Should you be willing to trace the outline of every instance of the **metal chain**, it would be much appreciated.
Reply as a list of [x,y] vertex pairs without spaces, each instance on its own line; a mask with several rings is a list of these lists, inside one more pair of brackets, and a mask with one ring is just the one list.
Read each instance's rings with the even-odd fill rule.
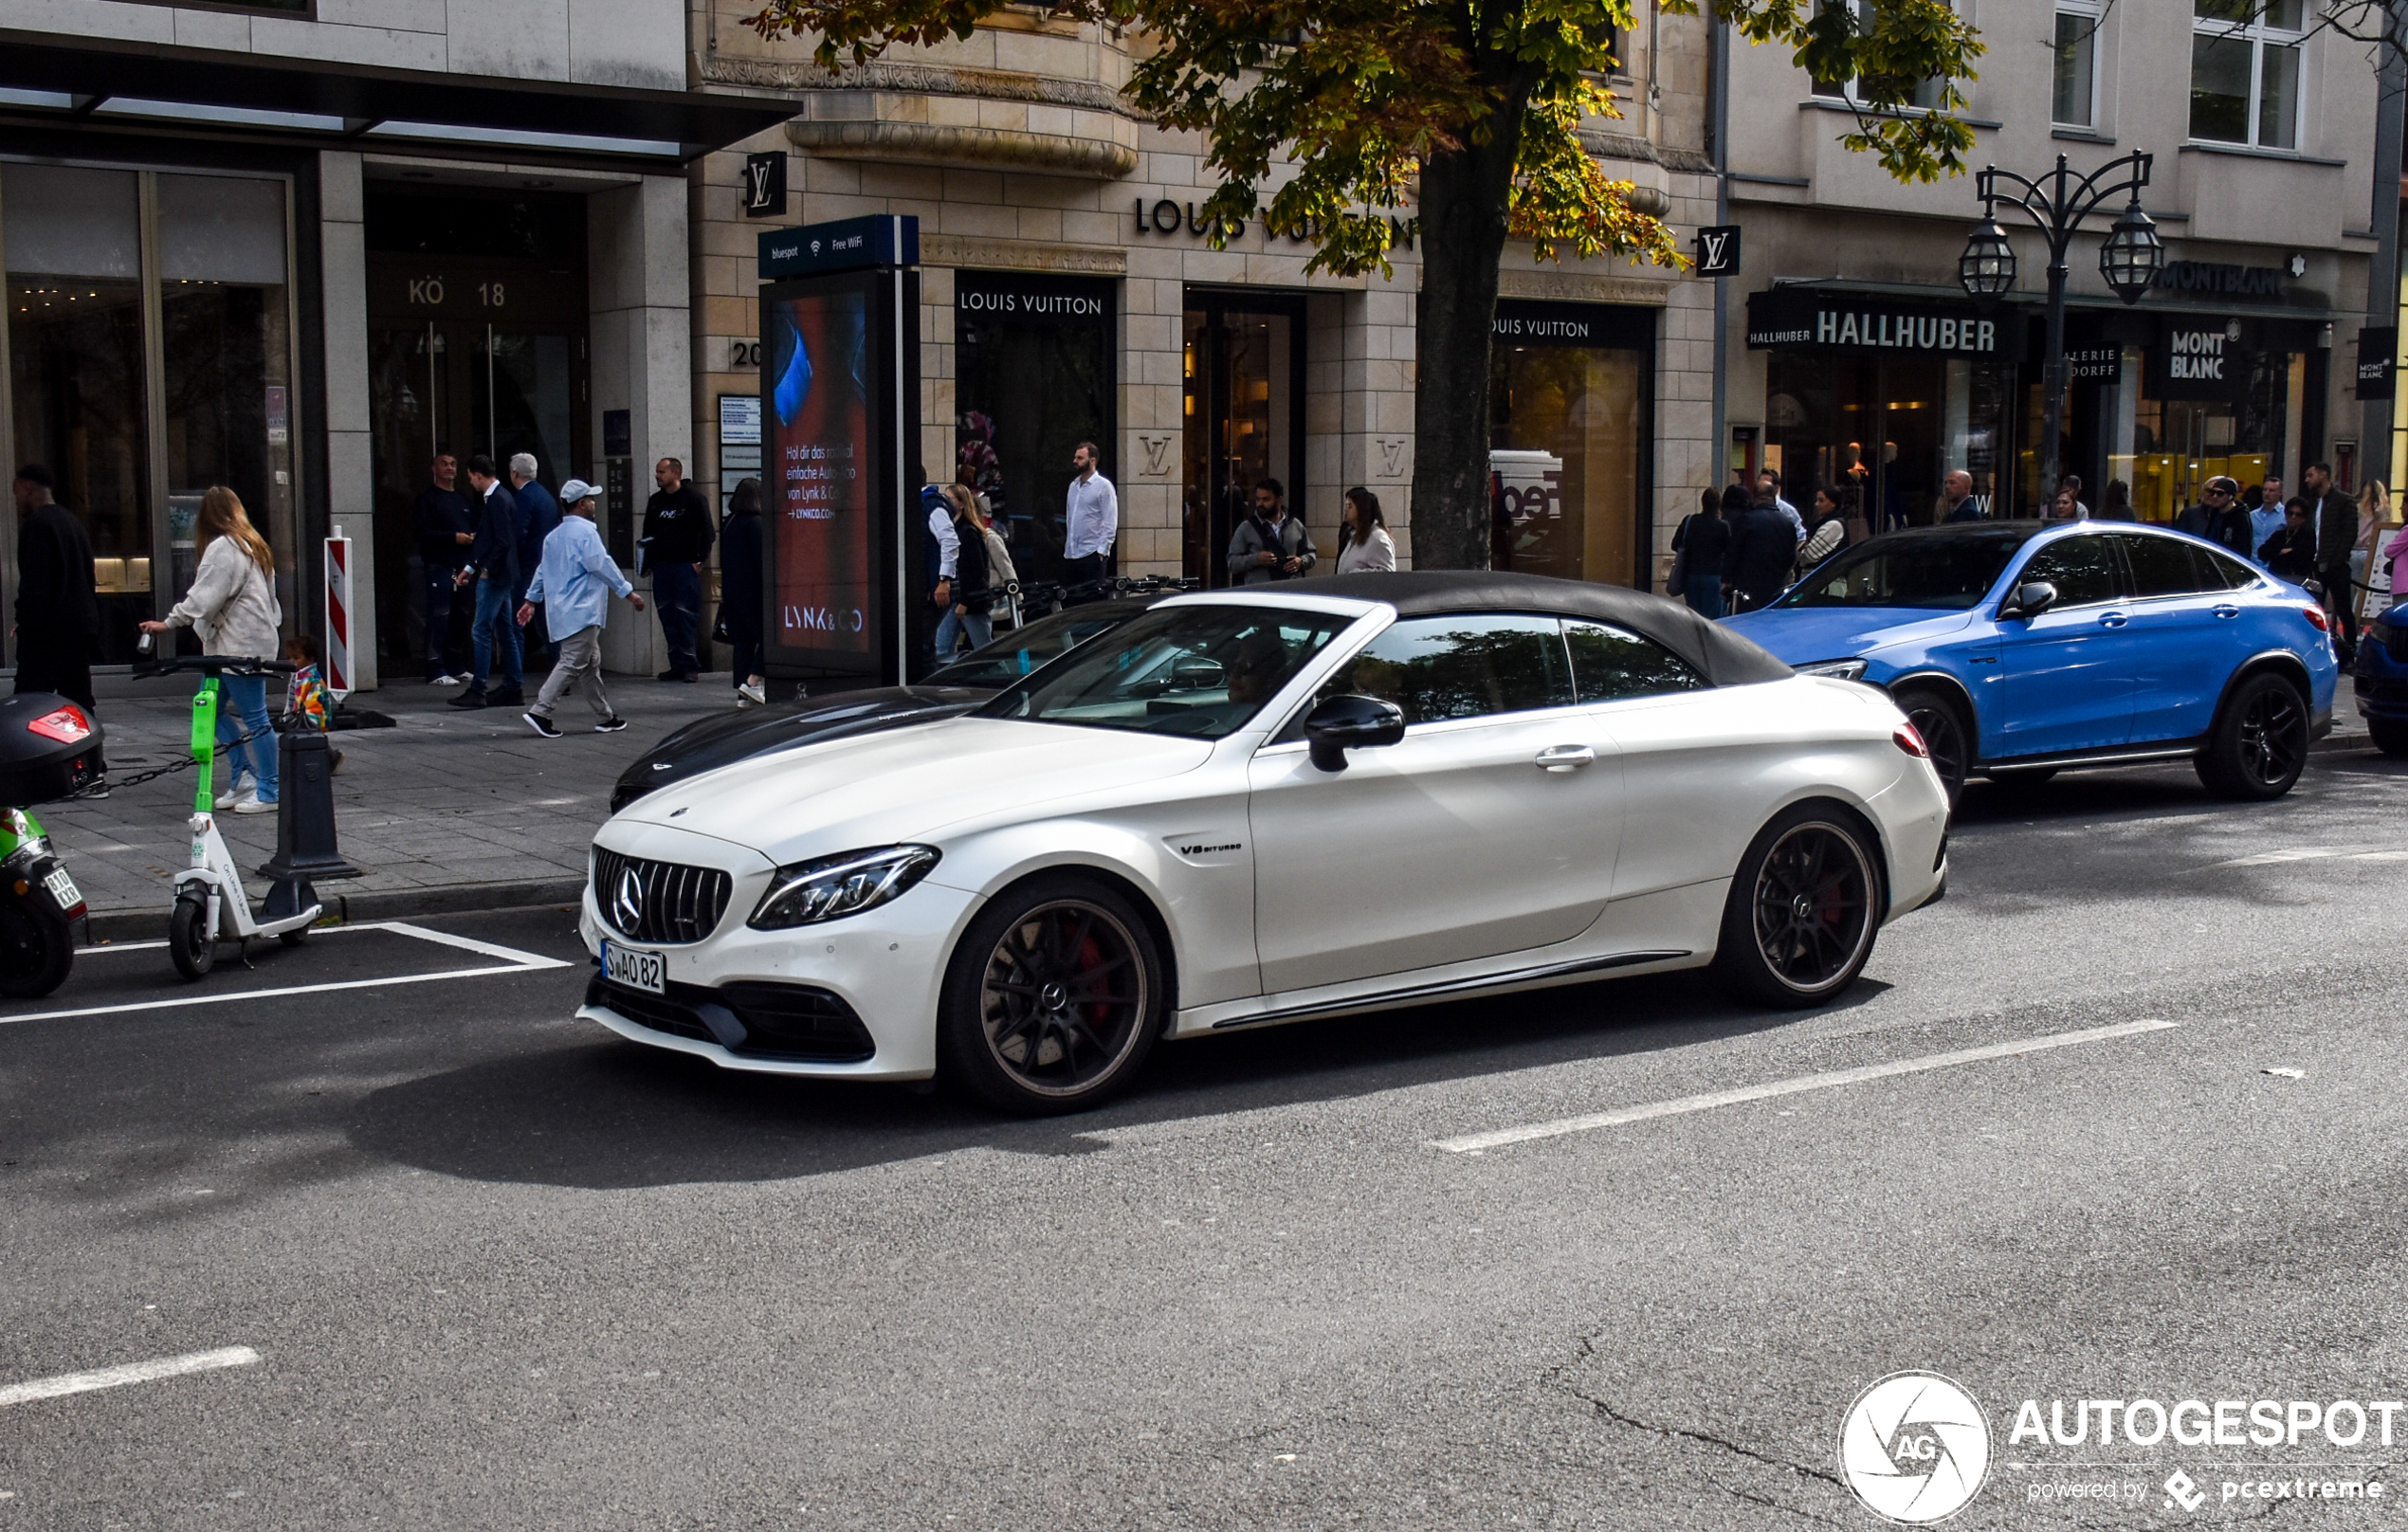
[[[192,768],[198,763],[189,756],[167,765],[128,776],[106,778],[65,795],[64,801],[92,798],[104,792],[110,793],[142,784],[155,779]],[[212,757],[235,747],[275,733],[275,725],[271,722],[216,746]]]

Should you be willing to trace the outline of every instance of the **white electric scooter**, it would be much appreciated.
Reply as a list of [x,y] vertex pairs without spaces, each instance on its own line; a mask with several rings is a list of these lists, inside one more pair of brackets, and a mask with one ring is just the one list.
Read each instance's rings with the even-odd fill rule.
[[[206,676],[193,700],[191,748],[198,771],[189,866],[172,876],[174,903],[169,929],[169,949],[177,970],[188,979],[199,980],[213,969],[217,939],[239,941],[246,967],[250,940],[274,935],[288,946],[299,945],[323,908],[306,879],[279,878],[256,917],[250,907],[240,869],[214,824],[214,764],[220,677],[290,674],[295,667],[289,663],[236,656],[184,656],[155,667],[159,670],[201,670]],[[265,747],[278,748],[272,738]]]

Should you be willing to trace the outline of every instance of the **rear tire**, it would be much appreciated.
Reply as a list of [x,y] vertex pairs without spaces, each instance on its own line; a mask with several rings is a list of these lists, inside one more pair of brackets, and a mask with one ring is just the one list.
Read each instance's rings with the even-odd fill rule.
[[2367,724],[2371,741],[2378,750],[2386,755],[2396,757],[2408,756],[2408,721],[2392,720],[2368,719]]
[[70,922],[47,899],[28,895],[0,897],[0,996],[14,999],[37,998],[51,994],[64,982],[72,964],[73,943]]
[[2195,765],[2201,781],[2216,796],[2240,801],[2269,801],[2289,792],[2304,770],[2309,747],[2309,708],[2294,684],[2277,674],[2261,673],[2242,681],[2223,707]]
[[1886,901],[1878,845],[1857,816],[1834,804],[1812,803],[1795,806],[1773,818],[1749,845],[1735,872],[1726,902],[1714,967],[1720,979],[1742,999],[1790,1010],[1822,1004],[1854,983],[1870,955]]
[[990,904],[966,931],[950,961],[938,1025],[939,1070],[942,1080],[997,1109],[1026,1115],[1050,1115],[1092,1108],[1125,1087],[1142,1067],[1167,1016],[1169,988],[1152,925],[1125,895],[1101,879],[1072,874],[1039,877],[1010,890]]
[[187,980],[196,981],[206,977],[214,966],[214,935],[210,926],[206,898],[186,895],[179,897],[171,919],[168,949],[177,970]]
[[280,934],[279,940],[285,948],[297,948],[302,945],[310,928],[304,926],[297,929]]
[[1960,702],[1937,686],[1909,684],[1893,695],[1895,703],[1922,738],[1929,757],[1943,784],[1952,810],[1960,799],[1976,753],[1973,729]]

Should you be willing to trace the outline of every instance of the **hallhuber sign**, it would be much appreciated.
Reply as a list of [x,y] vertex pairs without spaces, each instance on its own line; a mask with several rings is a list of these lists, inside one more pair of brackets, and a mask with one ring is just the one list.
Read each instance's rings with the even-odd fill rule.
[[1904,352],[1966,356],[1995,360],[2011,359],[2020,354],[2021,325],[2011,312],[1897,301],[1874,296],[1799,289],[1773,289],[1749,295],[1747,343],[1750,349],[1853,353]]

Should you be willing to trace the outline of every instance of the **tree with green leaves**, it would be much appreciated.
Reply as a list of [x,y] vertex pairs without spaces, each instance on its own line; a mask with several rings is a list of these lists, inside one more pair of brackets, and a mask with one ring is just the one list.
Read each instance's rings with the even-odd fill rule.
[[[1391,274],[1392,210],[1415,214],[1420,260],[1413,521],[1416,563],[1432,569],[1487,567],[1489,346],[1501,260],[1508,241],[1528,241],[1539,257],[1617,255],[1674,267],[1686,264],[1671,228],[1631,207],[1632,183],[1612,181],[1577,136],[1582,119],[1619,116],[1606,84],[1614,38],[1631,28],[1633,0],[1057,0],[1054,13],[1145,35],[1125,95],[1164,128],[1199,133],[1220,184],[1201,211],[1218,230],[1255,216],[1268,191],[1270,225],[1315,231],[1314,271]],[[1857,121],[1845,139],[1904,180],[1956,173],[1972,140],[1953,82],[1969,79],[1982,46],[1946,0],[1659,0],[1666,11],[1697,14],[1702,4],[1749,42],[1784,46],[1816,79],[1852,81]],[[966,37],[1007,0],[774,0],[751,20],[764,35],[811,39],[821,66],[837,72],[895,47]]]

